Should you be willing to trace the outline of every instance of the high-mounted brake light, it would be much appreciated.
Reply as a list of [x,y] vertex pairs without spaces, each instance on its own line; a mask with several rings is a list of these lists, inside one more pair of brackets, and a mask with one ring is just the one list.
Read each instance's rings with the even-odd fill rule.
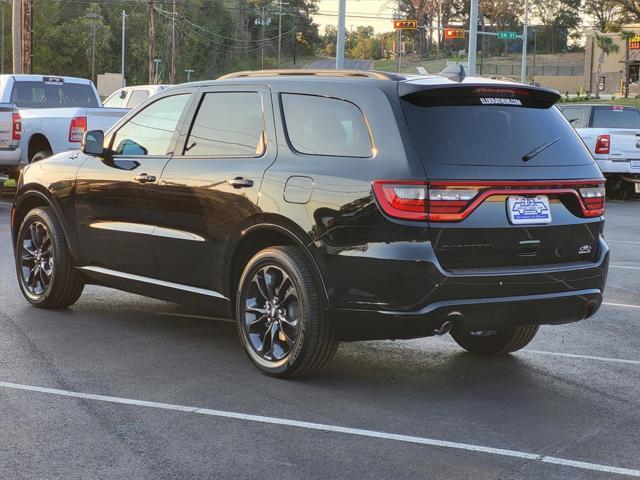
[[596,154],[610,154],[610,137],[609,133],[604,135],[599,135],[596,140],[595,151]]
[[12,140],[16,141],[20,141],[22,132],[21,118],[20,114],[18,112],[14,112],[12,116]]
[[87,117],[74,117],[71,121],[69,131],[69,142],[81,142],[85,133],[87,129]]

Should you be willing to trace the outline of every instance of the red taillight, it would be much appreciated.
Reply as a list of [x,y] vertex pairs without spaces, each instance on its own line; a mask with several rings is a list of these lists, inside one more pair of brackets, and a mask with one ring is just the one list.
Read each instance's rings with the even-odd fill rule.
[[391,217],[405,220],[443,222],[459,222],[466,218],[487,199],[494,196],[507,196],[514,195],[521,196],[546,195],[561,199],[569,197],[577,198],[581,212],[584,217],[596,217],[604,214],[604,199],[605,195],[604,180],[594,179],[595,180],[525,181],[437,181],[431,182],[411,181],[377,180],[373,182],[375,196],[383,212]]
[[19,113],[15,112],[14,112],[12,116],[12,139],[18,142],[21,138],[21,133],[22,129],[21,122],[21,117]]
[[598,135],[595,146],[595,154],[610,154],[610,137],[609,133],[604,135]]
[[87,129],[87,117],[74,117],[71,121],[69,131],[69,142],[82,142],[83,136]]
[[426,209],[427,203],[427,186],[424,182],[410,181],[393,181],[375,180],[373,184],[374,191],[379,204],[383,211],[391,217],[406,220],[427,220],[427,215]]
[[603,215],[605,207],[605,187],[601,185],[602,186],[581,188],[580,187],[579,191],[584,203],[583,214],[588,217],[594,217]]

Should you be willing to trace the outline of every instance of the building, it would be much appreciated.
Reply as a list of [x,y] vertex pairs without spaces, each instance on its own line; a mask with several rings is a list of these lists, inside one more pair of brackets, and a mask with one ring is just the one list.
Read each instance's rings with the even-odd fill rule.
[[[595,94],[597,88],[603,94],[615,94],[624,92],[626,42],[621,36],[619,32],[601,34],[610,37],[619,48],[618,51],[604,56],[600,74],[598,77],[598,65],[602,50],[598,48],[596,38],[596,31],[587,31],[586,35],[584,81],[586,90]],[[632,97],[640,93],[640,23],[623,25],[622,31],[631,31],[638,35],[629,42],[629,71],[630,75],[629,92]]]

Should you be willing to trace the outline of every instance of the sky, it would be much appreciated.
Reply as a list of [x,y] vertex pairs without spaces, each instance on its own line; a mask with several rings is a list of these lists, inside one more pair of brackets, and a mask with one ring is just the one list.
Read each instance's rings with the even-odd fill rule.
[[[393,31],[393,27],[392,18],[397,2],[386,0],[347,0],[346,5],[346,29],[355,29],[358,25],[369,26],[373,26],[376,32],[380,32]],[[324,32],[325,25],[332,25],[337,26],[338,0],[320,0],[318,4],[319,8],[319,14],[314,15],[314,21],[320,25],[319,30],[321,34]],[[368,18],[378,16],[385,18]]]

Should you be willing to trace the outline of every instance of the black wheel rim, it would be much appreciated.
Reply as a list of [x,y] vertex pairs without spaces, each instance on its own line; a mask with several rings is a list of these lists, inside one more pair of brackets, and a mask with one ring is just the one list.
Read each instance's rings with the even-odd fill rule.
[[19,258],[22,282],[27,291],[33,296],[38,297],[44,294],[50,285],[54,269],[54,257],[53,244],[50,232],[44,223],[39,221],[34,221],[24,229],[20,244],[20,258]]
[[247,338],[251,347],[260,358],[269,362],[279,362],[286,358],[292,351],[299,336],[300,327],[299,308],[299,294],[289,275],[280,268],[275,266],[268,266],[262,268],[255,273],[246,291],[243,327]]

